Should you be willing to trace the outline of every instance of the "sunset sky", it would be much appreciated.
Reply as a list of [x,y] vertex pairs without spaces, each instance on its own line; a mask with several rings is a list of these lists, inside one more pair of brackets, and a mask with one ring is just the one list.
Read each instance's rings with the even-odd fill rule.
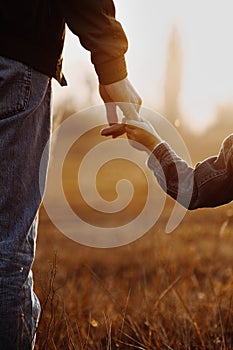
[[[168,41],[172,28],[177,27],[180,37],[182,53],[182,88],[180,98],[180,107],[185,120],[195,129],[202,129],[210,122],[214,115],[216,106],[233,101],[233,44],[232,40],[233,30],[233,23],[232,19],[233,7],[231,0],[214,1],[206,0],[147,0],[143,1],[135,0],[114,0],[117,12],[117,19],[121,22],[129,40],[129,49],[126,57],[128,66],[129,78],[142,96],[144,107],[151,107],[161,112],[163,103],[163,91]],[[64,54],[64,69],[72,90],[77,87],[77,95],[85,90],[81,88],[83,81],[83,71],[88,71],[91,77],[96,78],[89,59],[89,54],[81,47],[76,38],[68,32]],[[55,88],[55,98],[57,93]]]

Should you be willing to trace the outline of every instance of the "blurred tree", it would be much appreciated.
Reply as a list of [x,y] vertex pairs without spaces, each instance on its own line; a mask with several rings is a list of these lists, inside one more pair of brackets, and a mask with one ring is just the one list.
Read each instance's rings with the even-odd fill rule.
[[178,28],[174,25],[171,31],[168,44],[167,55],[166,69],[165,73],[164,92],[164,109],[163,113],[170,122],[178,128],[180,125],[179,97],[181,89],[182,79],[182,59],[181,40]]

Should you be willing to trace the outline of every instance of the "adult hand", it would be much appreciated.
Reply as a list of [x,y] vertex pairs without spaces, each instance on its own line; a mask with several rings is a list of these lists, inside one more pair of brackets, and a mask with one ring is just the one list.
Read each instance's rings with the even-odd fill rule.
[[125,132],[125,128],[124,124],[118,123],[117,110],[117,106],[121,109],[123,113],[126,120],[140,120],[139,112],[142,101],[139,95],[134,88],[127,78],[112,84],[106,85],[100,85],[99,88],[100,95],[105,103],[106,110],[108,122],[110,127],[103,129],[101,133],[102,135],[107,136],[117,137],[121,135]]

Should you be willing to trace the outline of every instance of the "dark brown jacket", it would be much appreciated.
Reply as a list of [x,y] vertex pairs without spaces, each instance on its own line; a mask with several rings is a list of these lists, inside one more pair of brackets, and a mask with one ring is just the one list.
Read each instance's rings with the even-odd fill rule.
[[112,0],[23,0],[19,1],[13,0],[8,0],[0,2],[0,55],[20,61],[31,66],[39,71],[57,79],[62,84],[66,84],[62,72],[62,52],[65,34],[65,25],[66,23],[73,33],[77,35],[83,47],[90,51],[91,55],[91,59],[101,83],[106,85],[125,78],[127,74],[124,56],[127,49],[127,40],[124,32],[120,24],[115,18],[115,8]]

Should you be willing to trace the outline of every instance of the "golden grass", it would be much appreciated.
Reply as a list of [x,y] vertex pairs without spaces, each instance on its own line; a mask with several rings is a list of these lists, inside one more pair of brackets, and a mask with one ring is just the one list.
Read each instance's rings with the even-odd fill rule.
[[[42,305],[42,314],[38,330],[36,349],[82,350],[117,349],[171,349],[178,350],[191,349],[220,349],[229,350],[233,348],[233,311],[232,307],[233,285],[233,204],[214,209],[204,209],[187,213],[183,221],[173,233],[168,235],[163,233],[174,202],[168,199],[160,219],[146,235],[131,244],[117,248],[105,249],[97,249],[84,246],[70,240],[57,230],[50,221],[43,207],[41,211],[37,251],[34,267],[35,288]],[[69,174],[73,165],[71,156],[68,165],[68,173],[64,187],[73,206],[83,204],[76,198],[73,202],[71,195],[73,184],[70,180]],[[139,208],[130,208],[127,217]],[[82,210],[85,216],[87,208]],[[94,219],[98,221],[97,215]]]
[[34,268],[36,290],[42,303],[43,311],[38,331],[38,349],[195,349],[233,349],[233,329],[232,306],[233,281],[232,266],[233,251],[232,220],[233,207],[229,205],[218,209],[188,213],[180,226],[172,234],[167,235],[163,232],[166,219],[166,211],[152,230],[139,240],[126,246],[110,249],[98,249],[85,247],[68,239],[56,230],[42,211],[36,261]]

